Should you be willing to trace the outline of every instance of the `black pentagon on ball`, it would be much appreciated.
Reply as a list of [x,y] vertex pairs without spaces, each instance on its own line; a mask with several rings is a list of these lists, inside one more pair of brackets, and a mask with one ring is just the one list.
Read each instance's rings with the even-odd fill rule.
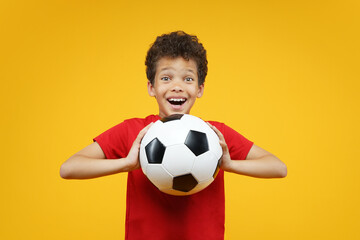
[[149,164],[161,164],[162,162],[165,151],[165,147],[160,141],[158,138],[154,138],[151,142],[146,145],[145,150],[147,158]]
[[194,178],[192,174],[187,174],[175,177],[174,176],[173,183],[173,189],[176,190],[184,192],[188,192],[192,190],[198,183],[198,181]]
[[161,119],[159,120],[162,121],[163,123],[175,120],[180,120],[183,116],[183,114],[174,114],[169,116],[168,116]]
[[198,156],[208,151],[209,149],[209,147],[207,137],[205,133],[192,130],[190,130],[187,136],[184,144],[197,156]]

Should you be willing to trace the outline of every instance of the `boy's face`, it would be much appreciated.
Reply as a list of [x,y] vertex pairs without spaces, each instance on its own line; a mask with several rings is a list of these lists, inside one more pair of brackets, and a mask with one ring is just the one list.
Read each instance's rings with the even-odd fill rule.
[[198,81],[197,66],[195,61],[191,59],[188,61],[181,57],[174,58],[164,57],[157,62],[156,71],[154,82],[154,86],[148,81],[148,92],[150,96],[154,96],[156,98],[159,108],[159,116],[162,118],[174,114],[189,114],[191,109],[195,102],[195,100],[203,95],[204,85],[198,85]]

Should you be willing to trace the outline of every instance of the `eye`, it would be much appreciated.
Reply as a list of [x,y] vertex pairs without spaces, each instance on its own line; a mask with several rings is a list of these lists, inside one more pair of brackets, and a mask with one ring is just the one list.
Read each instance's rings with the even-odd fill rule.
[[194,79],[190,77],[186,77],[185,80],[186,82],[190,82],[194,81]]
[[165,76],[166,77],[162,77],[161,80],[165,81],[169,81],[171,79],[169,77]]

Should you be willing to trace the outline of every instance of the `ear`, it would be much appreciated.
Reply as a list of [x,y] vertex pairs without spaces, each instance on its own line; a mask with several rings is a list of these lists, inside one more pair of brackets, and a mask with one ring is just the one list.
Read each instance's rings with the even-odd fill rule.
[[204,90],[204,84],[200,85],[198,90],[197,97],[198,98],[202,97]]
[[155,97],[155,93],[154,88],[150,82],[151,81],[148,81],[147,86],[149,96],[154,97]]

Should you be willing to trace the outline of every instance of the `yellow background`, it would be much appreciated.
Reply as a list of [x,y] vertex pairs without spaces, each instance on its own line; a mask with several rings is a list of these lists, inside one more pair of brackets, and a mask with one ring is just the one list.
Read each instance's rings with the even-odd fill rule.
[[124,239],[126,173],[92,180],[78,181],[65,181],[58,176],[61,163],[74,153],[92,142],[92,138],[125,119],[132,117],[142,117],[158,111],[155,100],[147,96],[144,60],[149,46],[157,35],[180,29],[197,35],[208,51],[209,71],[205,87],[205,94],[195,105],[192,114],[207,120],[222,121],[283,160],[288,165],[288,177],[284,179],[268,180],[252,178],[226,173],[226,239],[360,239],[359,108],[359,53],[360,5],[358,1],[204,1],[9,1],[0,2],[0,48],[1,158],[0,239]]

